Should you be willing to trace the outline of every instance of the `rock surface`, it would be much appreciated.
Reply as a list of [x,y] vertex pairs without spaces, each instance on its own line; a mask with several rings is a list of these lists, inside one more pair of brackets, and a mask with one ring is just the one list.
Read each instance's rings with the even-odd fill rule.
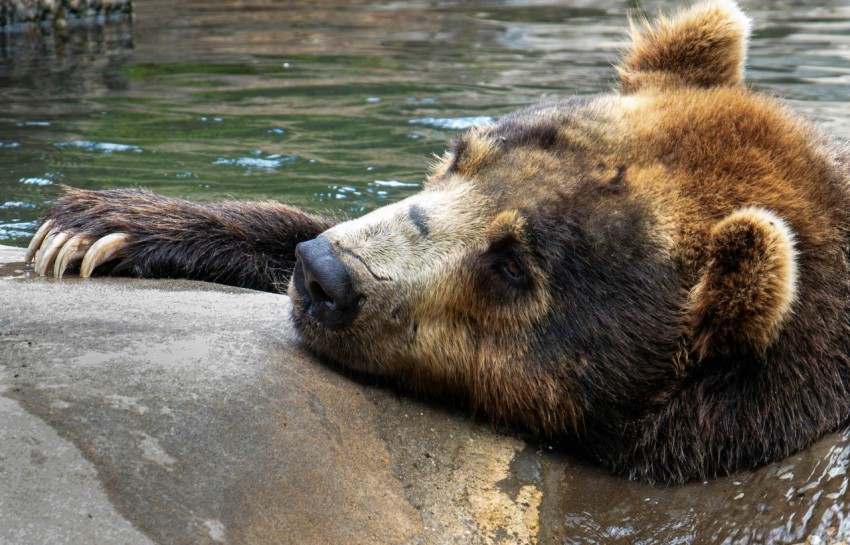
[[497,432],[462,415],[323,365],[300,349],[289,322],[289,302],[286,297],[195,282],[121,279],[35,278],[21,263],[23,250],[0,247],[0,483],[0,543],[269,543],[352,544],[643,543],[799,542],[836,543],[850,535],[847,483],[850,431],[834,434],[799,456],[750,472],[706,483],[669,488],[624,481],[542,445]]
[[[520,485],[515,498],[498,488],[511,472],[510,463],[525,444],[472,424],[462,415],[448,414],[344,377],[299,351],[288,320],[289,302],[287,297],[192,282],[70,278],[60,281],[27,277],[21,264],[4,268],[0,291],[0,477],[0,542],[160,543],[488,543],[502,535],[529,544],[537,534],[540,492],[535,483]],[[0,252],[0,262],[21,261],[20,250]]]

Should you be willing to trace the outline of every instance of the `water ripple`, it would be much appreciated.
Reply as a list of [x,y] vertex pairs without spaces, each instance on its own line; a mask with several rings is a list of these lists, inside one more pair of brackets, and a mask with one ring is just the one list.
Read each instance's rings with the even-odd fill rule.
[[410,120],[409,124],[431,126],[444,129],[457,130],[463,130],[478,126],[489,124],[495,121],[494,117],[484,116],[474,116],[472,117],[446,118],[437,118],[429,117]]
[[230,165],[239,166],[247,168],[257,168],[271,170],[279,168],[287,162],[297,161],[297,156],[284,156],[273,154],[262,157],[251,157],[225,158],[221,157],[215,160],[212,164],[217,165]]
[[142,149],[138,146],[114,143],[89,141],[84,140],[61,142],[54,144],[58,147],[63,148],[67,147],[78,148],[90,151],[94,151],[106,153],[121,152],[142,152]]

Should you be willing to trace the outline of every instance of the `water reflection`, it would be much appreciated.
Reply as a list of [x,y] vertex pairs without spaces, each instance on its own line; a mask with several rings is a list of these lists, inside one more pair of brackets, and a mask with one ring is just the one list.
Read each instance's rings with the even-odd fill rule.
[[[126,17],[92,19],[85,23],[75,22],[63,29],[40,30],[28,27],[11,30],[0,30],[0,74],[4,96],[16,97],[16,92],[22,94],[21,98],[52,98],[58,95],[70,94],[78,97],[102,95],[105,90],[120,90],[126,88],[126,82],[114,77],[115,73],[108,68],[122,62],[124,54],[133,48],[132,21]],[[23,110],[27,105],[24,99],[19,112],[25,114]]]

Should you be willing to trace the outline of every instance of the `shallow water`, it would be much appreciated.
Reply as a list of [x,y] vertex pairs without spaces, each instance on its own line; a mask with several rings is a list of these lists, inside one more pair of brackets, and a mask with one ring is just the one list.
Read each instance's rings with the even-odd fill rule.
[[650,545],[719,544],[727,545],[782,544],[801,544],[814,535],[824,543],[850,539],[850,512],[847,469],[850,462],[850,428],[824,439],[804,452],[754,471],[744,471],[730,477],[672,487],[653,486],[614,478],[597,469],[580,465],[574,460],[559,458],[544,475],[546,490],[542,512],[541,543]]
[[[88,27],[71,27],[66,36],[0,35],[0,244],[24,245],[63,184],[89,188],[143,186],[164,194],[204,201],[228,198],[278,200],[341,217],[355,216],[418,191],[430,160],[458,131],[524,105],[551,98],[607,91],[614,83],[612,66],[623,43],[625,18],[636,3],[603,1],[427,0],[406,2],[328,1],[257,2],[247,9],[239,2],[139,0],[133,23],[112,20]],[[545,543],[795,543],[814,533],[825,538],[850,532],[846,469],[850,452],[847,432],[836,434],[801,455],[764,469],[726,479],[667,489],[626,482],[557,457],[539,472],[547,487],[541,534]],[[845,0],[832,0],[813,7],[802,1],[741,2],[756,22],[748,67],[750,82],[786,98],[838,136],[850,138],[850,9]],[[654,13],[657,2],[640,2],[642,8]]]

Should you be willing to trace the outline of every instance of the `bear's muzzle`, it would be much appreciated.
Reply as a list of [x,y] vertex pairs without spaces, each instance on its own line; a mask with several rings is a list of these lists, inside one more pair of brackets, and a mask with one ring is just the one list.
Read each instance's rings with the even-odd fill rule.
[[361,294],[355,289],[348,269],[335,253],[329,242],[325,237],[320,236],[312,240],[300,243],[296,247],[295,251],[297,259],[293,277],[294,287],[308,308],[308,313],[318,322],[329,329],[341,329],[349,325],[357,315],[360,307]]

